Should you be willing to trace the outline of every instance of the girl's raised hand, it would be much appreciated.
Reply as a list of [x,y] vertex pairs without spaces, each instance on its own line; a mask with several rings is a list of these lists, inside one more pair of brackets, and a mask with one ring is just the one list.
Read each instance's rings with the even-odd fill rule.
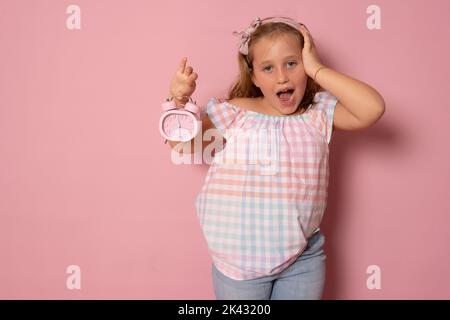
[[178,68],[175,74],[172,79],[170,87],[170,94],[178,101],[184,103],[188,101],[190,96],[192,95],[196,88],[196,79],[198,78],[198,74],[194,72],[192,66],[186,66],[187,62],[187,58],[183,57],[179,64]]
[[314,73],[318,70],[319,67],[323,66],[319,58],[313,39],[308,29],[302,24],[299,30],[302,34],[304,38],[304,46],[302,52],[302,58],[305,71],[308,76],[312,78],[314,77]]

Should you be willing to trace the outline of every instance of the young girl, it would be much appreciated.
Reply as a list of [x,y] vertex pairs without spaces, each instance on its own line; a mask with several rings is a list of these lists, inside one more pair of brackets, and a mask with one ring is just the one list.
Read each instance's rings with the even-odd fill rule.
[[[256,18],[245,31],[233,33],[239,37],[238,61],[240,72],[238,81],[232,86],[227,101],[211,98],[207,104],[202,133],[211,128],[219,131],[226,141],[224,150],[217,150],[202,188],[196,199],[197,214],[213,260],[212,275],[214,289],[217,299],[321,299],[325,280],[324,236],[319,228],[326,207],[329,170],[329,145],[333,129],[355,130],[369,127],[381,117],[385,108],[382,96],[368,85],[324,66],[319,59],[311,34],[305,26],[285,17],[274,17],[263,19]],[[171,84],[170,94],[181,107],[195,90],[195,82],[198,76],[183,58]],[[170,142],[172,148],[178,143]],[[237,161],[223,161],[232,158]]]

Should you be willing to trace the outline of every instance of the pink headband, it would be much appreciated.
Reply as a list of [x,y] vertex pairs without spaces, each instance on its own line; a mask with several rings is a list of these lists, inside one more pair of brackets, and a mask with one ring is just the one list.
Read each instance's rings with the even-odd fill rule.
[[249,27],[243,31],[239,32],[235,31],[234,30],[233,35],[240,36],[239,43],[239,52],[244,55],[248,55],[248,44],[250,40],[252,34],[260,25],[269,23],[278,22],[284,23],[289,25],[298,30],[299,30],[301,24],[289,18],[283,17],[271,17],[263,19],[262,20],[258,17],[252,21]]

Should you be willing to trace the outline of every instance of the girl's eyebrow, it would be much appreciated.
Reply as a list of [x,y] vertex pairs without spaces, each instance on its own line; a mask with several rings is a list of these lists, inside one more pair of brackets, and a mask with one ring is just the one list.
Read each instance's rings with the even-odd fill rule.
[[[289,59],[294,58],[298,59],[300,57],[297,55],[291,55],[284,58],[284,60],[285,60]],[[267,60],[260,62],[260,65],[262,65],[266,63],[270,63],[272,61],[270,60]]]

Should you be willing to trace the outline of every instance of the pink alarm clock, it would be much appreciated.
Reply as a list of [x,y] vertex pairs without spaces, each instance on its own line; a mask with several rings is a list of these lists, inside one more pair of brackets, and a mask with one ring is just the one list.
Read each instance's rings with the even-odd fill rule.
[[[172,100],[162,103],[162,108],[164,112],[161,117],[159,123],[160,134],[167,140],[184,142],[192,140],[199,132],[201,125],[200,115],[201,109],[193,102],[188,102],[185,106],[177,107],[176,102]],[[191,97],[189,101],[192,101]]]

